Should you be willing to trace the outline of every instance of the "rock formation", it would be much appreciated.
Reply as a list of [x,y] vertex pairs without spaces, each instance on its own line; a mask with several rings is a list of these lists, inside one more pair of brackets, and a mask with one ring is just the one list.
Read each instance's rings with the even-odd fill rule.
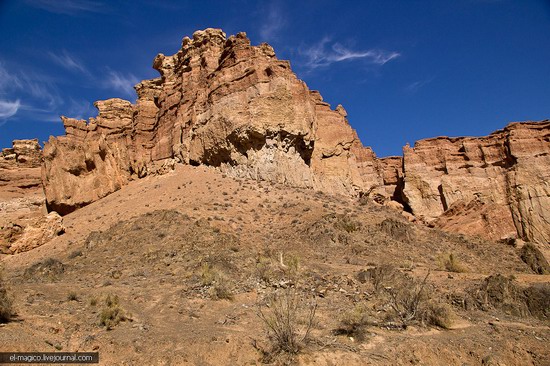
[[[0,253],[13,253],[12,246],[27,232],[27,237],[33,240],[29,235],[29,225],[34,225],[41,220],[45,211],[44,207],[45,199],[41,179],[41,169],[42,153],[37,139],[33,140],[14,140],[12,148],[3,149],[0,155]],[[29,245],[40,245],[44,241],[38,241]]]
[[63,225],[62,218],[57,212],[51,212],[46,215],[40,217],[22,230],[19,237],[14,241],[5,252],[18,253],[28,251],[38,247],[46,243],[55,237],[64,233],[65,229]]
[[143,81],[136,86],[138,98],[135,104],[118,99],[95,102],[99,115],[86,121],[62,117],[66,132],[65,136],[50,139],[45,145],[43,177],[48,207],[64,214],[112,193],[135,177],[142,177],[152,172],[156,162],[173,159],[186,164],[215,166],[232,175],[260,179],[333,192],[349,194],[367,190],[385,192],[379,164],[371,150],[362,146],[355,132],[347,122],[345,109],[340,106],[333,111],[317,91],[312,91],[292,73],[289,62],[278,60],[270,45],[251,46],[244,32],[227,38],[221,30],[209,29],[195,32],[192,39],[184,38],[179,52],[172,56],[157,55],[152,66],[162,75],[156,79]]
[[418,141],[413,148],[404,147],[404,182],[403,197],[415,215],[444,229],[482,235],[495,239],[517,233],[520,237],[533,241],[550,242],[550,121],[538,123],[511,123],[504,129],[485,137],[474,138],[470,137],[456,138],[442,137]]
[[0,154],[0,168],[8,169],[17,167],[24,168],[36,168],[41,166],[42,153],[37,139],[33,139],[31,140],[14,140],[12,148],[3,148]]
[[42,175],[48,208],[65,214],[99,199],[119,189],[133,179],[166,172],[175,163],[214,166],[232,176],[259,179],[334,193],[369,197],[380,203],[393,201],[392,207],[402,207],[424,221],[447,230],[483,235],[494,240],[512,234],[531,241],[550,241],[549,138],[550,122],[514,123],[486,137],[474,138],[438,138],[419,141],[413,148],[404,147],[404,156],[378,159],[371,149],[363,146],[347,121],[347,113],[341,105],[332,110],[317,91],[312,91],[291,71],[289,62],[277,59],[270,45],[251,46],[244,32],[227,38],[221,30],[205,29],[183,39],[180,50],[173,56],[157,55],[152,66],[161,73],[158,78],[141,82],[135,86],[138,97],[135,104],[119,99],[95,102],[99,115],[86,121],[62,117],[67,135],[51,139],[45,144]]
[[29,192],[37,189],[42,190],[42,184],[40,174],[40,170],[42,159],[42,153],[37,139],[31,140],[14,140],[12,148],[4,148],[0,153],[0,199],[9,197],[10,198],[23,195]]

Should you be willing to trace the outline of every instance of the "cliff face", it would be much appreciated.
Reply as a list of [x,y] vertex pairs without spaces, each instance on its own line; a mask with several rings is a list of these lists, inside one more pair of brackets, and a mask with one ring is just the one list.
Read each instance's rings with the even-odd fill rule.
[[546,242],[550,241],[550,128],[550,121],[539,123],[511,123],[505,128],[486,137],[474,138],[449,138],[443,137],[418,141],[413,148],[404,147],[404,184],[403,197],[415,215],[444,229],[479,234],[495,239],[517,233],[521,237],[534,241]]
[[363,147],[347,121],[345,110],[340,106],[334,111],[325,103],[318,92],[312,91],[292,73],[289,62],[278,60],[270,45],[251,46],[244,32],[227,38],[221,30],[209,29],[195,32],[192,39],[184,38],[179,52],[172,56],[157,55],[152,66],[162,75],[156,79],[143,81],[136,86],[138,99],[135,105],[119,99],[96,102],[98,117],[83,121],[63,117],[67,135],[52,139],[45,145],[43,177],[48,205],[52,210],[67,213],[115,191],[134,177],[142,177],[155,171],[155,162],[173,159],[186,164],[215,166],[232,175],[260,179],[345,194],[375,189],[385,192],[379,164],[371,150]]
[[293,73],[287,61],[278,60],[270,45],[251,46],[244,32],[227,38],[221,30],[209,29],[195,32],[192,39],[184,38],[180,50],[173,56],[157,55],[152,66],[161,73],[159,78],[143,81],[135,87],[138,97],[135,104],[119,99],[95,102],[99,115],[86,121],[62,117],[66,132],[65,136],[53,138],[45,145],[42,175],[48,208],[65,214],[99,199],[119,189],[131,180],[153,174],[160,174],[176,162],[217,167],[229,175],[264,180],[340,194],[369,196],[378,202],[397,201],[423,221],[448,230],[482,235],[494,239],[515,234],[529,240],[550,241],[549,135],[550,122],[514,123],[486,137],[474,138],[438,138],[419,141],[413,148],[405,147],[403,156],[378,159],[370,148],[364,147],[347,121],[347,113],[341,105],[332,110],[318,92],[309,90]]
[[37,139],[32,139],[30,140],[14,140],[11,148],[4,148],[0,153],[0,168],[8,169],[21,168],[36,168],[41,166],[42,157],[42,153]]
[[31,140],[14,140],[11,148],[4,148],[0,153],[0,198],[7,196],[17,196],[36,189],[41,189],[40,168],[42,161],[42,153],[37,139]]

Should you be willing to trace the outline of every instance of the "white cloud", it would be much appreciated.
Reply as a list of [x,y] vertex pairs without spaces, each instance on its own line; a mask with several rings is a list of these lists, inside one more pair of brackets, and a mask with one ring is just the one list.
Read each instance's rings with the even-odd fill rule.
[[104,13],[106,9],[105,5],[100,2],[87,0],[27,0],[27,3],[32,6],[53,13],[74,16],[83,13]]
[[406,92],[415,93],[419,90],[426,85],[430,83],[434,80],[434,77],[431,78],[417,81],[410,84],[405,87]]
[[331,42],[329,38],[323,38],[321,41],[309,48],[304,49],[299,52],[306,60],[305,64],[308,68],[313,69],[329,66],[334,63],[343,61],[361,59],[371,64],[382,65],[400,56],[400,53],[392,51],[388,51],[377,49],[373,49],[361,51],[357,51],[347,48],[338,42],[334,43],[329,47],[330,42]]
[[15,115],[18,111],[21,105],[19,99],[18,99],[14,101],[0,100],[0,120],[4,120],[9,118]]
[[87,69],[85,67],[82,62],[81,62],[73,56],[71,56],[66,50],[62,50],[61,54],[55,54],[49,51],[49,55],[52,60],[59,65],[70,71],[77,72],[81,72],[85,74],[89,74]]
[[263,23],[260,29],[260,34],[262,38],[262,41],[271,41],[275,39],[278,33],[282,28],[285,25],[286,21],[281,10],[274,1],[265,9],[268,12],[267,19],[264,19]]
[[6,68],[4,66],[2,62],[0,62],[0,93],[5,93],[11,90],[22,87],[21,82],[17,76],[8,72]]
[[108,70],[108,78],[104,82],[104,87],[112,89],[122,92],[128,96],[134,96],[135,94],[134,85],[138,83],[139,81],[134,75],[130,73],[126,75],[112,70]]
[[70,97],[68,104],[66,115],[76,119],[86,119],[95,114],[97,114],[97,110],[89,101],[81,99],[82,100],[76,100]]
[[0,62],[0,95],[10,94],[11,95],[27,95],[38,99],[43,102],[47,103],[52,108],[61,104],[62,102],[60,97],[54,80],[42,74],[39,74],[31,71],[19,72],[20,73],[8,71],[4,66],[2,62]]

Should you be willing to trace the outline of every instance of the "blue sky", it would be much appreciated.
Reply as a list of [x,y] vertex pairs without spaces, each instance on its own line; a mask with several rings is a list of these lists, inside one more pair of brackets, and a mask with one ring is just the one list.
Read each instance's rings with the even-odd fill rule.
[[400,155],[402,146],[422,138],[438,136],[484,135],[503,127],[510,121],[550,119],[550,0],[461,0],[253,1],[249,0],[223,1],[188,1],[16,0],[0,0],[0,147],[11,146],[11,139],[36,137],[45,142],[49,135],[64,134],[59,115],[84,118],[96,115],[94,100],[118,97],[135,101],[136,95],[131,86],[140,80],[159,76],[151,66],[156,53],[175,54],[184,36],[191,36],[195,30],[210,27],[221,28],[229,35],[245,30],[253,43],[270,42],[280,59],[288,59],[297,75],[334,107],[340,103],[346,108],[349,120],[365,145],[372,146],[378,156]]

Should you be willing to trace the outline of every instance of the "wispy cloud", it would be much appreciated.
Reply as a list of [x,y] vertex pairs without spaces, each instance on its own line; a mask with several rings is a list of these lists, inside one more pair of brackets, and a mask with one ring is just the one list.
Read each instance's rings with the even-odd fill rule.
[[9,72],[5,67],[1,61],[0,63],[0,94],[3,94],[13,89],[21,87],[21,82],[17,76]]
[[306,60],[305,65],[311,69],[315,69],[328,66],[334,63],[351,60],[361,59],[369,63],[379,65],[383,65],[392,60],[400,56],[400,53],[393,51],[389,51],[377,49],[373,49],[358,51],[348,48],[337,42],[331,44],[330,38],[325,38],[311,47],[300,50],[299,52]]
[[21,72],[14,72],[7,69],[0,60],[0,95],[11,94],[9,95],[22,94],[29,95],[46,103],[51,107],[55,107],[61,103],[61,99],[54,81],[46,76],[31,71]]
[[134,96],[135,94],[134,85],[140,81],[133,74],[129,73],[126,75],[116,71],[108,69],[108,74],[107,78],[104,82],[104,87],[116,90],[122,92],[128,96]]
[[0,122],[9,118],[15,115],[18,111],[21,105],[20,100],[18,99],[14,101],[2,100],[0,100]]
[[89,101],[85,100],[77,100],[70,98],[68,102],[68,107],[66,113],[66,115],[70,116],[77,119],[86,119],[95,114],[97,114],[97,110]]
[[27,0],[26,2],[32,6],[53,13],[73,16],[85,13],[105,13],[107,8],[103,3],[97,1],[85,0]]
[[53,52],[49,52],[50,58],[57,64],[70,71],[76,72],[80,72],[88,75],[89,73],[83,63],[75,57],[69,54],[66,50],[62,50],[60,54],[54,54]]
[[54,80],[42,74],[38,74],[29,70],[25,70],[25,72],[11,70],[5,67],[3,62],[0,61],[0,125],[5,123],[8,119],[12,120],[22,117],[26,117],[43,121],[46,116],[50,116],[64,103],[60,96]]
[[286,23],[286,21],[282,10],[277,2],[271,2],[267,8],[267,19],[264,19],[260,28],[260,36],[262,37],[262,41],[272,41],[277,38],[277,34],[283,27]]
[[21,84],[19,90],[47,104],[48,107],[52,110],[62,104],[62,98],[60,97],[58,89],[54,81],[43,75],[39,75],[33,72],[29,72],[18,76],[18,78]]
[[427,79],[416,81],[410,84],[405,87],[405,91],[409,92],[410,93],[415,93],[425,86],[426,85],[432,82],[435,78],[436,77],[432,77]]

